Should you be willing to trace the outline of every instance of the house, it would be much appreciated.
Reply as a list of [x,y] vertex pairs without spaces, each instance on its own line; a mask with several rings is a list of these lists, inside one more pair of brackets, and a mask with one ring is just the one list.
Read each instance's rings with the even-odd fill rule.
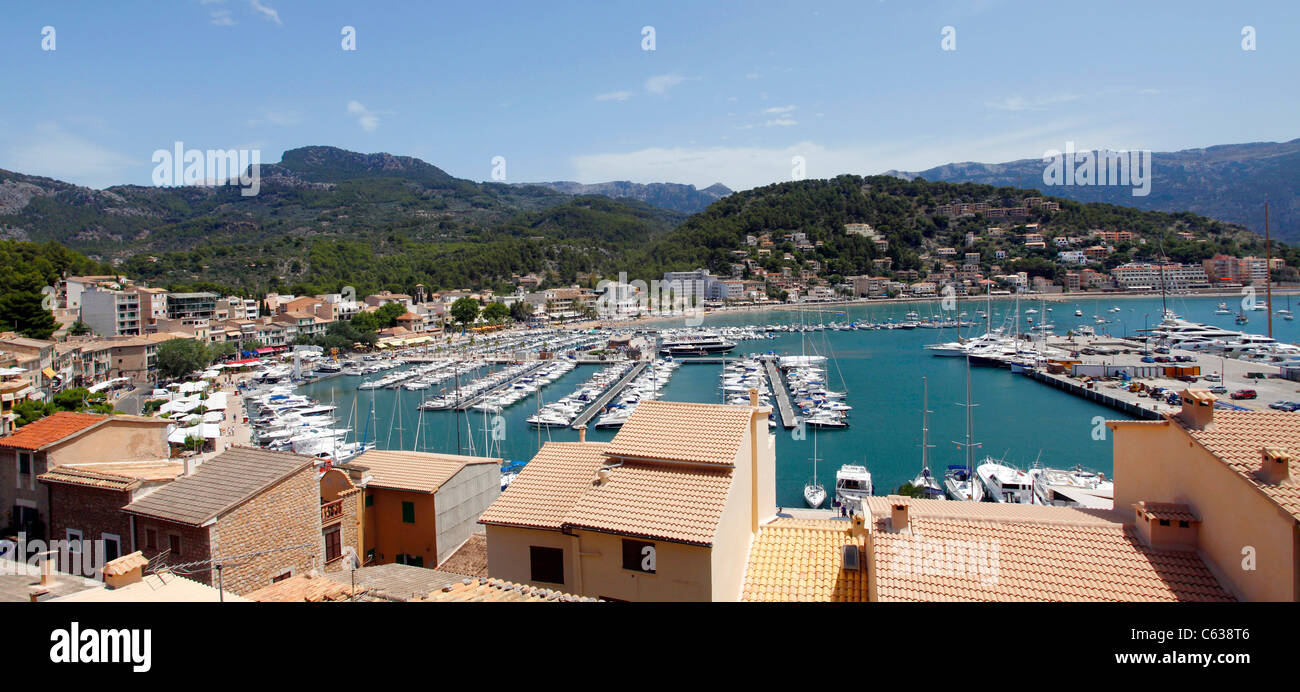
[[316,468],[317,458],[238,445],[198,466],[193,472],[122,508],[132,519],[134,544],[150,559],[165,565],[191,565],[186,571],[194,579],[241,595],[285,578],[335,565],[352,545],[344,544],[346,524],[356,525],[359,493],[343,473],[327,469],[328,483],[324,482]]
[[640,601],[735,601],[741,597],[745,556],[761,522],[775,516],[775,437],[767,430],[768,407],[643,401],[610,442],[578,442],[547,442],[480,519],[487,528],[488,572],[494,578],[609,600]]
[[52,538],[73,541],[104,540],[104,558],[108,562],[135,550],[136,546],[131,543],[132,534],[130,517],[121,511],[125,506],[174,480],[185,472],[183,463],[164,459],[147,461],[97,462],[57,466],[37,477],[45,485],[49,500],[49,534]]
[[[1107,426],[1113,430],[1115,507],[1137,513],[1136,520],[1155,519],[1150,529],[1153,538],[1187,542],[1215,568],[1217,578],[1241,599],[1263,601],[1300,601],[1300,484],[1296,483],[1300,469],[1300,418],[1287,412],[1218,410],[1215,396],[1206,389],[1188,389],[1181,393],[1182,407],[1179,413],[1158,421],[1108,421]],[[1185,506],[1185,511],[1151,510],[1151,503],[1175,503]]]
[[139,552],[135,552],[110,562],[103,567],[103,584],[49,600],[53,602],[110,602],[131,603],[248,602],[246,598],[164,569],[148,572],[150,562]]
[[363,529],[362,543],[366,564],[396,563],[407,565],[437,567],[451,556],[478,530],[477,519],[501,492],[500,458],[383,450],[370,450],[339,468],[346,468],[364,492]]
[[8,521],[3,522],[17,532],[25,532],[29,538],[64,537],[48,534],[51,519],[48,489],[36,479],[56,466],[87,463],[166,459],[169,455],[166,440],[167,420],[134,416],[59,412],[23,426],[11,435],[0,439],[0,506],[5,509]]

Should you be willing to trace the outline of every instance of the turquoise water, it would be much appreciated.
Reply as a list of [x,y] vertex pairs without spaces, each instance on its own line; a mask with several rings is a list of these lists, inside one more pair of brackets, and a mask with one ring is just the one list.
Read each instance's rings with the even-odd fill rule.
[[[794,432],[777,427],[777,503],[788,506],[802,506],[802,487],[813,475],[814,442],[818,460],[817,477],[832,495],[836,468],[844,464],[863,464],[872,472],[876,494],[886,494],[916,475],[921,463],[922,377],[929,381],[930,466],[940,475],[948,464],[965,464],[962,450],[955,445],[965,434],[965,359],[929,356],[923,349],[924,344],[955,339],[953,329],[830,331],[775,334],[775,338],[741,342],[733,353],[830,354],[829,383],[833,389],[848,391],[847,403],[853,406],[849,429],[808,431],[804,440],[795,439]],[[1095,418],[1125,418],[1121,413],[1000,369],[971,367],[974,440],[982,445],[975,457],[992,456],[1024,468],[1037,461],[1053,468],[1081,464],[1111,474],[1112,452],[1108,429],[1103,440],[1094,439]],[[341,377],[305,386],[299,391],[323,402],[333,401],[345,417],[355,408],[360,429],[373,405],[375,419],[368,434],[382,448],[456,453],[468,452],[484,453],[486,427],[492,456],[528,460],[546,440],[577,441],[578,433],[571,429],[532,430],[524,420],[539,407],[535,395],[505,410],[504,440],[491,441],[492,418],[480,412],[419,412],[415,405],[438,391],[355,390],[362,377]],[[1111,298],[1056,302],[1020,302],[1021,312],[1036,308],[1035,324],[1047,306],[1058,335],[1083,324],[1118,336],[1160,322],[1161,299]],[[809,307],[801,313],[790,310],[725,314],[706,317],[705,326],[860,321],[903,321],[912,309],[924,318],[941,311],[935,303]],[[662,394],[665,400],[717,403],[721,364],[688,364],[678,368]],[[1239,329],[1232,317],[1212,314],[1221,300],[1237,309],[1239,299],[1173,297],[1168,306],[1186,319]],[[581,365],[541,391],[542,404],[572,392],[601,366]],[[1300,325],[1275,318],[1274,337],[1291,342],[1300,340]],[[1015,311],[1014,301],[992,301],[992,321],[994,328]],[[985,301],[973,299],[960,302],[968,320],[975,320]],[[1265,312],[1252,312],[1246,331],[1265,333]],[[608,441],[617,431],[591,429],[589,440]],[[1107,325],[1094,324],[1094,314],[1111,321]],[[1275,295],[1275,308],[1287,305]]]

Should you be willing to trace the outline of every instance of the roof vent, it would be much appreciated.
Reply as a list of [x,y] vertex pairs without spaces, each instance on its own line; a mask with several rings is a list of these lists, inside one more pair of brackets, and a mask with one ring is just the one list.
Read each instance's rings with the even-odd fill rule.
[[612,474],[612,470],[608,467],[602,467],[597,471],[596,478],[596,486],[602,486],[608,482]]
[[842,548],[844,569],[849,570],[860,570],[860,553],[858,545],[844,545]]
[[1259,472],[1260,480],[1270,484],[1280,484],[1290,479],[1290,464],[1292,460],[1292,456],[1288,451],[1278,448],[1265,447],[1262,451],[1262,462]]

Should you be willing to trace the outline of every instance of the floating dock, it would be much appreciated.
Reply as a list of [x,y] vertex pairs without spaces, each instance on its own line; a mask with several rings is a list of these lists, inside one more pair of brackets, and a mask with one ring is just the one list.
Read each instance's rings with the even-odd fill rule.
[[784,381],[774,359],[764,359],[769,381],[769,385],[776,397],[777,407],[783,427],[787,429],[796,427],[797,423],[790,397]]
[[630,382],[643,372],[648,365],[648,361],[642,361],[635,366],[621,379],[604,393],[590,406],[579,415],[570,426],[575,429],[586,424],[596,415],[615,397],[625,389]]
[[524,377],[532,374],[548,363],[548,361],[538,361],[537,363],[518,375],[467,400],[463,400],[452,408],[463,411],[469,409],[485,398],[502,390],[509,387]]

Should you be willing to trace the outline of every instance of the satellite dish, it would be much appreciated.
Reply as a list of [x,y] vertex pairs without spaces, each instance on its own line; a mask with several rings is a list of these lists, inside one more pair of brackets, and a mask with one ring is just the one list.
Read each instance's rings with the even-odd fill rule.
[[350,570],[359,569],[362,565],[355,549],[349,546],[343,549],[343,558],[342,563],[344,568]]

